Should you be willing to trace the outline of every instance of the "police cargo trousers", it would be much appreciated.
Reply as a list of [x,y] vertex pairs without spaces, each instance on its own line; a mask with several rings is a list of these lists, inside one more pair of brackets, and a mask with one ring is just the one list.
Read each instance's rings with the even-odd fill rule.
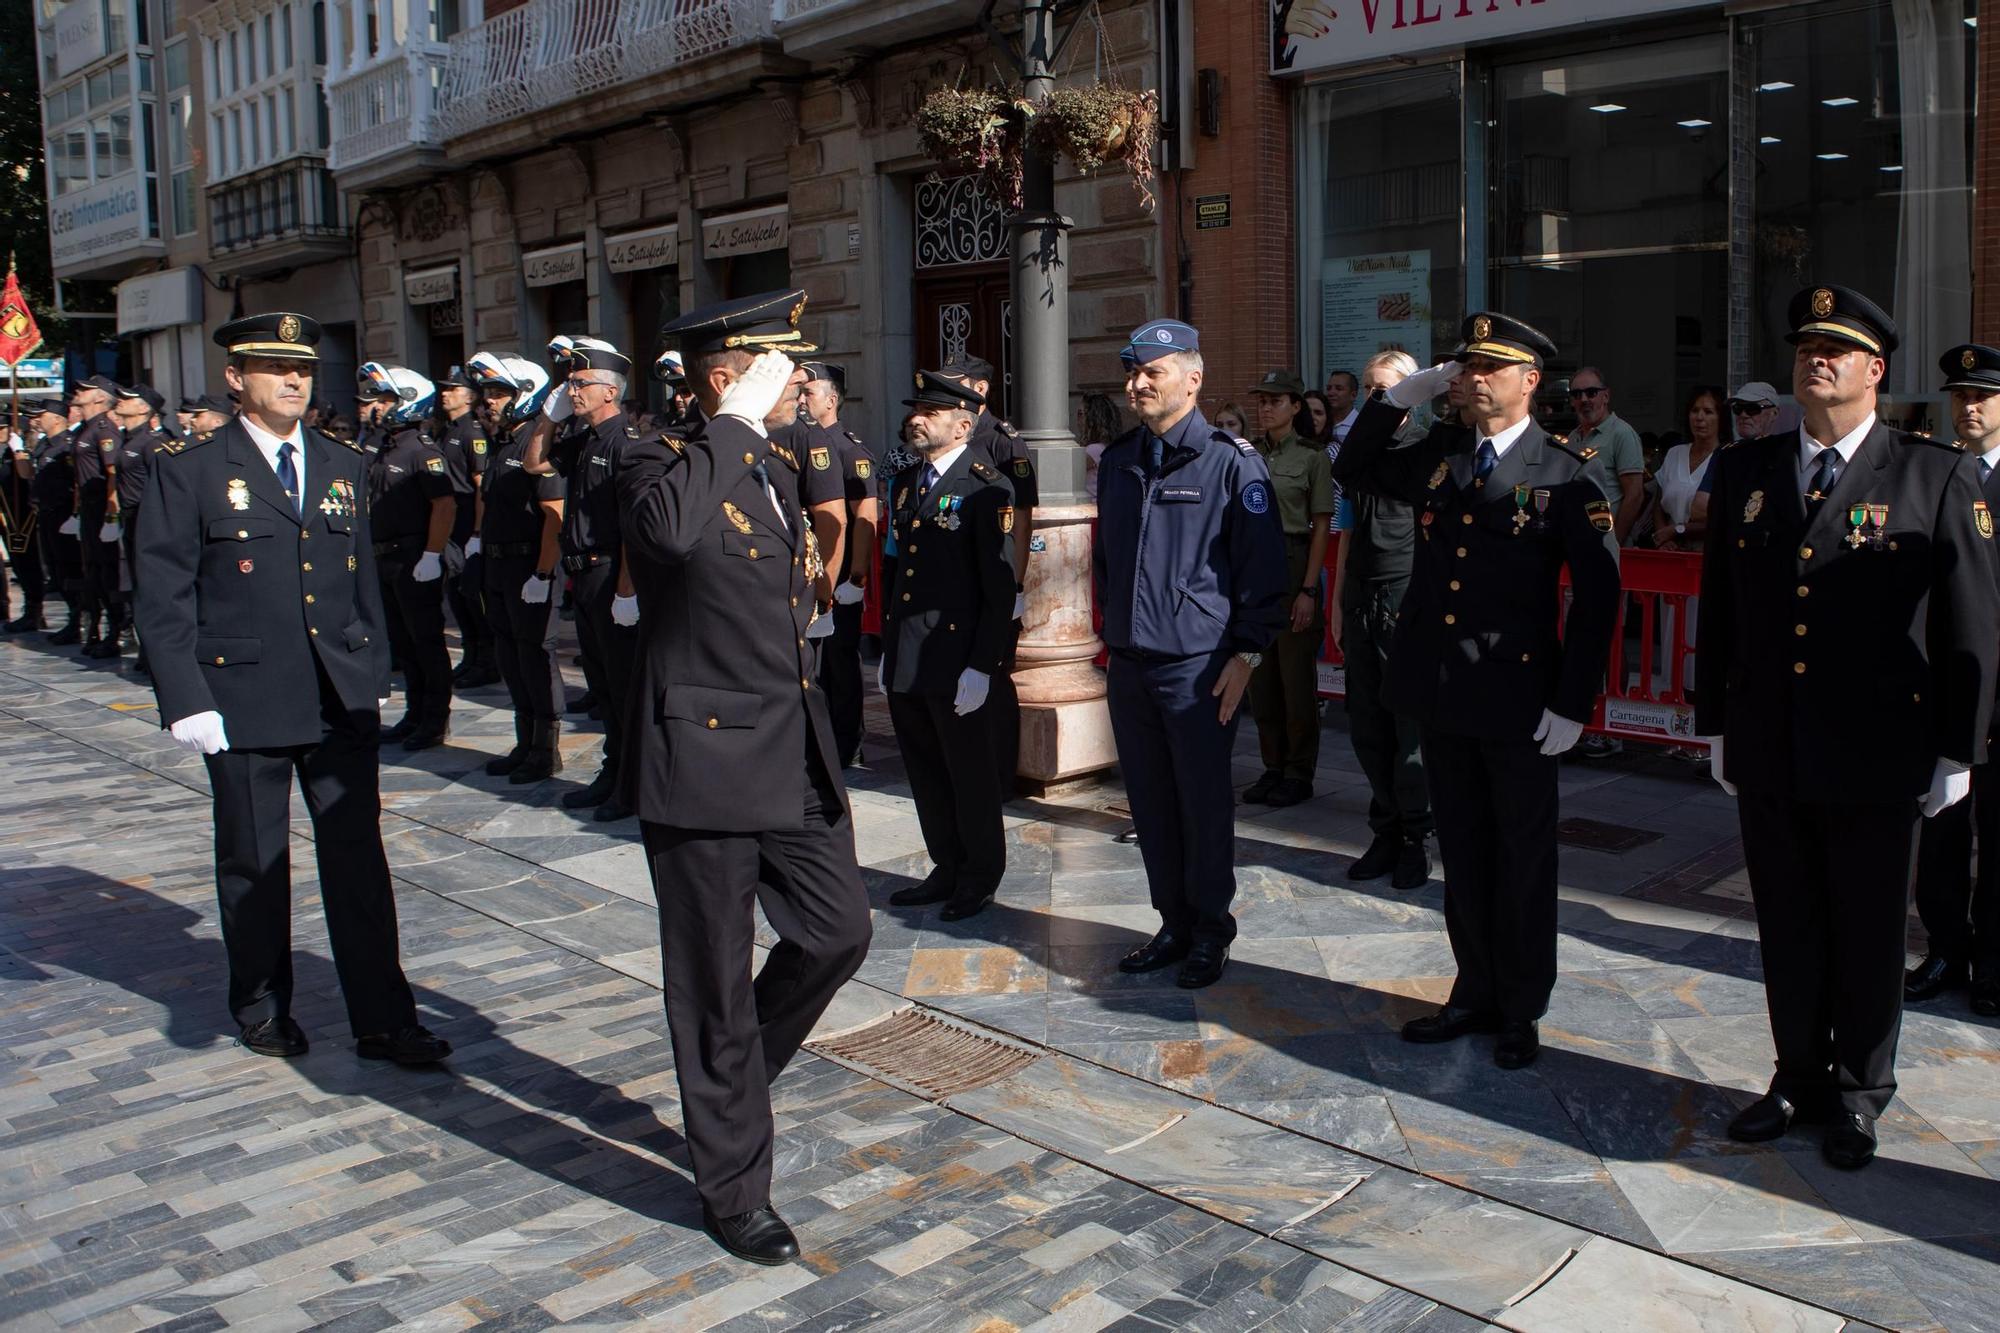
[[1351,746],[1370,786],[1369,826],[1373,834],[1416,842],[1432,830],[1431,802],[1421,749],[1422,729],[1417,722],[1390,709],[1384,701],[1389,655],[1393,640],[1395,612],[1373,597],[1368,604],[1344,608],[1342,647],[1346,677],[1345,710],[1348,716]]
[[[1316,605],[1312,620],[1303,631],[1281,630],[1252,677],[1247,695],[1257,731],[1264,770],[1284,778],[1311,784],[1315,775],[1321,736],[1317,689],[1317,661],[1324,634],[1324,616]],[[1288,567],[1294,592],[1286,598],[1287,609],[1295,599],[1295,591],[1306,584],[1309,572],[1305,569],[1310,538],[1286,536]]]
[[403,669],[406,687],[406,716],[418,731],[443,728],[448,724],[452,694],[451,669],[444,633],[444,578],[419,583],[411,573],[422,552],[421,539],[406,539],[396,542],[377,542],[378,570],[392,650]]

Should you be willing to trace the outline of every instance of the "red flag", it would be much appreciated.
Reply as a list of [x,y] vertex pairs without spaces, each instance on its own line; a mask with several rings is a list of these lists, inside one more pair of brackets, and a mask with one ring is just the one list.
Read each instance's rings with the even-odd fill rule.
[[30,355],[41,345],[42,336],[34,316],[20,288],[11,261],[4,288],[0,293],[0,361],[12,367]]

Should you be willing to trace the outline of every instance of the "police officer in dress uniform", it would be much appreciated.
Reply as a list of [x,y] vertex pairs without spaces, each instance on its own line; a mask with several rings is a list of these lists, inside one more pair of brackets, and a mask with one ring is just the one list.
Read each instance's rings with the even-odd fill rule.
[[[852,826],[822,694],[812,681],[806,631],[815,613],[816,545],[796,495],[797,454],[764,434],[796,416],[792,362],[779,349],[811,351],[796,329],[805,294],[792,290],[688,312],[662,329],[682,350],[704,421],[697,432],[636,440],[617,479],[625,536],[642,601],[642,646],[634,694],[632,761],[621,777],[637,809],[660,913],[666,1007],[690,1155],[708,1230],[731,1254],[770,1265],[798,1257],[798,1241],[770,1204],[772,1125],[769,1090],[838,988],[860,967],[872,932],[856,864]],[[780,939],[752,981],[753,903],[758,904]]]
[[563,482],[553,471],[530,472],[524,458],[551,381],[546,372],[526,359],[479,353],[468,367],[493,411],[495,446],[484,475],[482,509],[486,599],[499,664],[515,713],[516,747],[484,765],[489,776],[507,776],[512,785],[527,785],[561,772],[560,719],[564,696],[556,647],[558,620],[555,590],[560,581],[560,537],[564,505]]
[[[1545,434],[1530,414],[1542,367],[1557,349],[1539,330],[1503,314],[1482,311],[1464,321],[1464,345],[1451,361],[1407,377],[1362,408],[1334,465],[1335,481],[1409,502],[1418,510],[1420,540],[1391,655],[1384,702],[1420,723],[1447,884],[1444,912],[1459,973],[1446,1005],[1403,1026],[1404,1040],[1441,1043],[1470,1033],[1499,1032],[1495,1063],[1521,1069],[1539,1055],[1538,1027],[1556,977],[1558,762],[1593,711],[1617,610],[1620,586],[1612,510],[1589,472],[1587,451],[1574,453]],[[1470,427],[1436,429],[1418,447],[1386,448],[1410,409],[1438,394],[1462,373]],[[1567,563],[1574,593],[1566,621],[1561,619],[1560,577]]]
[[[122,442],[115,456],[115,499],[126,570],[131,578],[136,578],[136,526],[147,479],[155,453],[172,439],[163,429],[164,397],[149,385],[121,387],[112,414],[121,430]],[[105,640],[98,656],[119,657],[122,648],[115,636]],[[142,644],[135,667],[142,675],[148,671],[147,656]]]
[[843,766],[858,762],[864,711],[864,688],[860,640],[867,579],[872,575],[881,510],[872,452],[860,436],[842,426],[839,415],[844,399],[845,372],[839,365],[810,360],[802,364],[807,380],[801,394],[801,415],[818,428],[814,446],[827,448],[844,486],[845,520],[839,568],[831,570],[833,585],[830,636],[820,641],[819,683],[827,695],[829,711]]
[[1110,659],[1107,690],[1111,725],[1161,931],[1119,963],[1121,972],[1147,972],[1180,962],[1178,985],[1194,989],[1220,979],[1235,932],[1231,758],[1240,704],[1262,655],[1285,622],[1287,578],[1283,536],[1275,518],[1268,470],[1255,447],[1209,425],[1196,406],[1203,376],[1197,331],[1183,322],[1162,319],[1140,325],[1123,351],[1128,398],[1142,425],[1108,447],[1099,464],[1099,534],[1092,553]]
[[951,922],[975,915],[994,897],[1005,868],[1002,798],[992,757],[993,729],[980,714],[1009,648],[1014,597],[1012,537],[1016,516],[1011,486],[993,466],[972,455],[967,443],[981,402],[974,390],[942,374],[918,371],[909,430],[921,461],[894,479],[890,544],[884,558],[884,654],[880,677],[913,791],[919,822],[934,869],[921,884],[897,891],[890,899],[897,906],[945,902],[940,918]]
[[1285,539],[1290,590],[1287,596],[1287,621],[1251,678],[1249,697],[1265,772],[1242,793],[1244,802],[1288,807],[1310,798],[1320,746],[1317,664],[1324,628],[1320,581],[1336,500],[1327,452],[1299,436],[1294,422],[1304,405],[1304,383],[1290,370],[1269,371],[1253,391],[1261,431],[1256,445],[1269,470],[1275,507]]
[[1697,730],[1711,744],[1712,773],[1738,799],[1743,845],[1757,919],[1777,1068],[1768,1092],[1731,1121],[1730,1136],[1749,1143],[1780,1138],[1796,1119],[1827,1125],[1821,1152],[1836,1168],[1859,1169],[1875,1155],[1875,1121],[1894,1096],[1911,860],[1919,813],[1935,817],[1968,794],[1971,767],[1984,759],[2000,652],[2000,615],[1992,515],[1969,454],[1889,427],[1876,420],[1876,391],[1899,340],[1894,322],[1861,293],[1830,285],[1803,290],[1792,300],[1793,388],[1803,416],[1798,432],[1739,443],[1716,454],[1697,636],[1704,662],[1727,664],[1697,693]]
[[71,405],[81,418],[69,437],[76,490],[72,517],[63,526],[78,540],[86,631],[83,656],[100,656],[106,631],[117,640],[123,611],[119,588],[119,552],[113,493],[115,454],[122,437],[110,413],[120,386],[105,376],[93,376],[75,391]]
[[484,420],[475,409],[481,390],[463,367],[455,365],[437,383],[440,410],[445,421],[437,441],[452,480],[456,507],[452,539],[446,550],[446,596],[460,631],[462,656],[452,680],[457,689],[477,688],[500,681],[484,604],[483,549],[479,511],[482,478],[487,466],[491,445]]
[[[1905,999],[1921,1000],[1971,985],[1971,1010],[1982,1016],[2000,1016],[2000,776],[1991,757],[1993,738],[1989,732],[1989,758],[1973,767],[1970,798],[1946,809],[1921,825],[1916,877],[1916,903],[1929,940],[1926,957],[1905,977]],[[1944,353],[1939,362],[1950,398],[1957,443],[1972,457],[1988,512],[2000,511],[2000,349],[1967,343]],[[1975,828],[1981,849],[1996,849],[1981,857],[1976,881],[1971,862]]]
[[421,1026],[399,961],[395,903],[379,828],[377,701],[387,692],[388,674],[362,461],[352,449],[300,424],[311,388],[320,328],[302,315],[275,313],[231,321],[214,334],[230,356],[226,376],[243,403],[240,418],[159,451],[148,478],[138,552],[137,620],[150,652],[159,713],[177,742],[204,755],[213,793],[218,894],[229,973],[229,1005],[247,1049],[276,1058],[304,1055],[308,1038],[291,1016],[289,816],[292,775],[298,773],[313,822],[320,888],[335,963],[360,1057],[420,1066],[443,1059],[451,1047]]
[[396,396],[388,414],[391,432],[367,468],[369,508],[390,644],[405,676],[405,712],[399,722],[382,733],[384,741],[398,741],[407,753],[432,748],[448,739],[452,689],[443,618],[445,555],[457,509],[448,463],[425,429],[435,403],[435,390],[428,379],[402,366],[363,365],[370,397]]
[[34,476],[30,490],[42,552],[45,587],[61,596],[67,610],[66,624],[47,638],[51,644],[72,645],[82,641],[80,550],[74,520],[74,469],[70,439],[71,421],[60,399],[43,399],[33,421],[40,438],[30,447],[29,457]]
[[[40,525],[34,503],[35,473],[32,449],[37,442],[38,424],[52,414],[59,422],[62,418],[60,406],[38,398],[20,399],[18,412],[11,420],[4,450],[0,455],[0,539],[5,541],[8,562],[23,591],[22,615],[8,619],[4,627],[9,634],[47,629],[44,612],[47,584]],[[0,580],[0,615],[6,614],[11,605]]]

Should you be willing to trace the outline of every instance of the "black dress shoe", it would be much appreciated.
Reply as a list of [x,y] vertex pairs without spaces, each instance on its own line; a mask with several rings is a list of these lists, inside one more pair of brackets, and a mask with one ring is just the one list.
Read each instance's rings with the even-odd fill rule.
[[599,805],[609,799],[615,786],[615,773],[602,769],[588,786],[579,790],[566,793],[562,798],[562,806],[571,809],[581,809]]
[[1404,844],[1402,839],[1394,835],[1377,834],[1363,855],[1347,869],[1346,878],[1351,881],[1366,882],[1388,875],[1395,868]]
[[1227,943],[1209,939],[1194,942],[1175,980],[1178,987],[1186,989],[1197,989],[1212,985],[1222,977],[1229,958],[1229,947]]
[[81,641],[81,632],[73,622],[48,636],[48,643],[65,646],[74,645]]
[[1404,841],[1398,851],[1394,869],[1391,879],[1391,888],[1400,891],[1408,891],[1423,887],[1428,882],[1430,874],[1430,863],[1423,838],[1419,837]]
[[441,746],[450,738],[449,726],[440,727],[427,727],[414,731],[402,740],[401,747],[405,752],[417,752]]
[[1271,793],[1282,780],[1282,775],[1276,772],[1267,771],[1243,790],[1240,800],[1246,804],[1260,804],[1265,802]]
[[382,730],[380,734],[380,740],[385,743],[401,741],[417,730],[416,718],[406,714],[399,722]]
[[455,683],[458,688],[470,690],[489,686],[500,681],[499,672],[489,667],[475,665],[465,670]]
[[1827,1128],[1822,1144],[1822,1155],[1829,1164],[1842,1170],[1855,1170],[1864,1167],[1874,1158],[1878,1146],[1874,1118],[1860,1112],[1844,1112]]
[[1969,984],[1969,973],[1964,963],[1949,961],[1936,953],[1927,955],[1916,967],[1906,972],[1904,986],[1905,999],[1911,1001],[1922,1001],[1933,997],[1947,990],[1962,988]]
[[1138,832],[1135,825],[1128,827],[1115,836],[1114,841],[1122,845],[1136,845],[1139,841]]
[[1400,1031],[1404,1041],[1426,1044],[1448,1042],[1467,1035],[1495,1033],[1501,1031],[1501,1018],[1496,1014],[1446,1004],[1433,1013],[1408,1021]]
[[1130,974],[1151,972],[1180,962],[1189,956],[1190,942],[1184,937],[1163,929],[1146,944],[1126,955],[1118,964],[1119,971]]
[[1508,1021],[1503,1025],[1495,1051],[1494,1062],[1499,1068],[1511,1070],[1524,1068],[1535,1061],[1539,1052],[1538,1028],[1534,1021]]
[[995,899],[995,890],[989,889],[981,893],[965,894],[955,894],[940,911],[939,920],[946,922],[954,922],[976,916]]
[[635,812],[615,795],[598,805],[591,818],[596,822],[612,822],[630,817]]
[[1285,779],[1275,786],[1265,798],[1265,804],[1279,808],[1293,806],[1311,798],[1313,791],[1312,784],[1308,781],[1297,779]]
[[248,1025],[242,1029],[239,1039],[244,1047],[257,1054],[277,1058],[291,1058],[303,1055],[308,1051],[308,1040],[299,1025],[289,1016],[279,1016]]
[[2000,1016],[2000,976],[1982,976],[1973,982],[1970,1003],[1973,1014],[1989,1017]]
[[567,711],[572,714],[587,714],[597,706],[597,699],[593,692],[587,691],[572,703],[568,705]]
[[704,1206],[704,1229],[723,1248],[736,1257],[759,1265],[776,1266],[795,1260],[800,1253],[796,1236],[771,1205],[767,1205],[730,1217],[717,1217]]
[[1727,1128],[1728,1137],[1739,1142],[1766,1142],[1782,1137],[1789,1129],[1798,1112],[1797,1106],[1781,1094],[1768,1092],[1736,1115]]
[[413,1024],[394,1032],[361,1037],[357,1043],[357,1055],[363,1059],[391,1061],[401,1066],[423,1066],[439,1063],[451,1053],[451,1044],[417,1024]]
[[935,871],[918,884],[896,890],[889,896],[890,905],[898,907],[923,906],[949,901],[954,895],[954,887],[949,877]]

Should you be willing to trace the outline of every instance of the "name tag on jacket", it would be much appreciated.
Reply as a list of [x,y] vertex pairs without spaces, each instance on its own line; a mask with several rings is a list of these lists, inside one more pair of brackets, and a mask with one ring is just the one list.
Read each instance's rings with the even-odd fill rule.
[[1159,503],[1197,503],[1203,498],[1203,488],[1198,486],[1168,485],[1160,489],[1157,499]]

